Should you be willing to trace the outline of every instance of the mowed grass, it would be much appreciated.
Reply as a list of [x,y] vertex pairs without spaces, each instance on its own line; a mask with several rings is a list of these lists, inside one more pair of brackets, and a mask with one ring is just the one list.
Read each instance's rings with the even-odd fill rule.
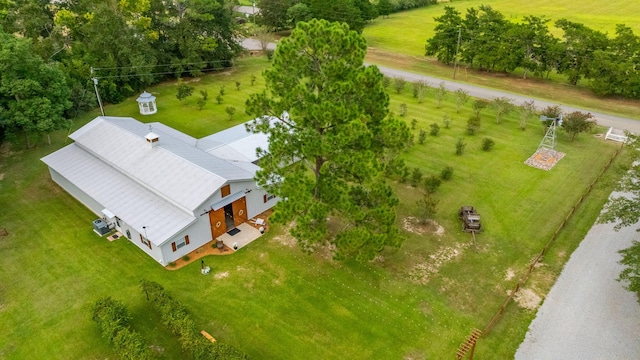
[[[157,281],[191,310],[199,327],[257,359],[339,359],[450,358],[474,327],[482,328],[494,314],[516,279],[504,280],[508,268],[520,275],[617,147],[585,133],[571,143],[560,132],[558,149],[568,154],[549,172],[526,167],[524,160],[535,151],[542,136],[541,126],[534,120],[525,132],[519,129],[513,114],[497,126],[489,109],[483,113],[481,130],[475,137],[466,136],[464,129],[471,110],[468,103],[458,115],[450,98],[438,109],[430,91],[424,104],[417,104],[408,87],[402,95],[392,94],[391,110],[397,113],[401,102],[408,106],[407,122],[417,118],[416,135],[435,121],[442,126],[439,137],[428,137],[424,145],[415,144],[404,156],[409,166],[419,168],[425,175],[438,174],[444,166],[454,167],[453,179],[443,184],[435,195],[439,202],[436,221],[444,227],[444,236],[401,230],[406,239],[401,249],[385,251],[374,263],[333,262],[322,252],[309,256],[292,246],[285,227],[274,226],[269,233],[232,256],[209,256],[204,261],[213,269],[209,276],[200,275],[198,261],[177,271],[167,271],[125,239],[109,242],[90,231],[94,215],[53,183],[40,158],[67,143],[66,131],[53,134],[54,145],[22,150],[20,146],[2,147],[0,170],[0,226],[10,233],[0,239],[0,357],[10,359],[40,358],[55,359],[99,359],[116,358],[90,318],[90,305],[101,296],[111,296],[126,303],[132,312],[134,326],[163,359],[184,358],[176,339],[162,327],[137,286],[141,278]],[[222,84],[226,87],[225,103],[219,106],[209,102],[204,110],[198,110],[193,97],[181,103],[176,100],[174,82],[147,89],[158,96],[159,114],[143,117],[138,114],[135,98],[104,109],[109,116],[132,116],[145,122],[160,121],[198,138],[249,119],[240,109],[231,121],[223,110],[226,105],[242,109],[247,95],[265,84],[259,75],[267,61],[259,58],[245,58],[231,71],[201,77],[195,87],[208,89],[212,100]],[[584,236],[629,159],[623,156],[572,221],[568,232],[556,244],[528,285],[540,295],[545,294],[570,254]],[[492,334],[480,340],[476,354],[482,358],[511,358],[535,313],[513,304]],[[462,233],[455,213],[460,205],[473,205],[480,211],[486,231],[478,237],[478,251],[470,245],[470,235]],[[415,204],[424,191],[393,181],[401,200],[397,224],[401,228],[406,218],[417,215]],[[483,137],[491,137],[497,144],[489,153],[479,149]],[[455,142],[462,137],[467,144],[465,155],[455,156]],[[445,130],[441,121],[444,114],[451,116],[451,127]],[[76,127],[91,119],[95,113],[76,119]],[[247,82],[254,73],[259,80],[252,89]],[[235,81],[242,82],[241,90],[235,91]]]
[[458,10],[464,19],[467,9],[472,7],[477,9],[482,5],[488,5],[503,14],[508,21],[519,22],[523,17],[531,15],[538,16],[543,16],[550,20],[549,28],[556,37],[562,37],[562,31],[552,26],[555,21],[563,18],[575,22],[581,23],[595,30],[607,32],[612,38],[615,34],[616,24],[624,24],[632,28],[636,35],[640,34],[640,3],[631,1],[615,0],[604,2],[597,0],[572,0],[560,2],[549,0],[533,0],[529,1],[515,0],[495,0],[489,1],[473,0],[442,2],[436,5],[393,14],[386,18],[379,17],[366,26],[363,33],[370,47],[384,49],[391,52],[417,56],[424,56],[426,40],[434,36],[434,28],[436,24],[433,18],[443,15],[445,6],[450,6]]
[[[523,16],[531,15],[544,16],[551,20],[550,27],[556,37],[563,35],[552,27],[554,21],[563,18],[578,22],[597,30],[608,32],[609,36],[613,36],[616,24],[625,24],[633,29],[636,35],[640,35],[640,2],[633,2],[617,0],[604,3],[596,0],[559,2],[547,0],[519,1],[512,0],[478,1],[472,0],[451,2],[393,14],[386,18],[378,18],[367,25],[363,33],[369,47],[366,60],[371,63],[430,75],[446,79],[453,79],[453,68],[439,63],[435,60],[424,56],[426,40],[434,35],[434,17],[441,16],[444,12],[443,6],[452,6],[459,10],[464,18],[467,8],[476,8],[485,3],[504,14],[507,19],[514,22],[520,21]],[[549,80],[536,78],[531,76],[523,80],[521,69],[509,74],[461,69],[457,73],[456,81],[465,82],[496,89],[523,94],[531,97],[613,114],[640,119],[640,100],[598,98],[594,96],[583,81],[576,86],[569,85],[563,76],[551,72]]]

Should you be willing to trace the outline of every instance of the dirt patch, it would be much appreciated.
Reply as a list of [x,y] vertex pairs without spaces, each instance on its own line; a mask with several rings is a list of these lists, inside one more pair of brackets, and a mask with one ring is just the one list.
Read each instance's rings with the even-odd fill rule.
[[295,222],[292,222],[292,223],[288,225],[283,229],[282,234],[283,235],[274,236],[271,240],[288,247],[293,247],[297,244],[297,240],[290,234],[290,230],[295,224]]
[[513,269],[509,268],[506,271],[505,277],[505,281],[508,281],[514,278],[515,277],[515,273]]
[[412,360],[425,359],[426,357],[426,355],[423,351],[419,350],[414,350],[410,352],[403,356],[403,360]]
[[[542,300],[542,298],[538,295],[531,289],[527,288],[523,288],[518,291],[513,298],[520,307],[530,310],[534,310],[539,307]],[[507,294],[511,293],[507,290]]]
[[410,272],[409,276],[412,280],[422,284],[426,284],[432,276],[438,272],[440,267],[446,263],[459,256],[463,250],[469,247],[469,243],[458,243],[454,246],[441,248],[435,253],[429,256],[429,258],[424,262],[416,264]]
[[226,272],[218,273],[217,272],[214,276],[215,279],[221,279],[225,278],[229,276],[229,272],[227,270]]
[[410,216],[403,219],[403,227],[406,231],[418,234],[432,233],[438,236],[441,236],[445,234],[445,229],[440,225],[436,222],[432,220],[422,221],[422,220],[412,216]]

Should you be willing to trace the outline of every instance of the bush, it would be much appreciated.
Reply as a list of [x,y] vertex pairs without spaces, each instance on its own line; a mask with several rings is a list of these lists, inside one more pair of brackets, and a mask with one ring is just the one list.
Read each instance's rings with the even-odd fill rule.
[[202,99],[198,99],[197,102],[198,110],[202,110],[205,106],[206,104],[206,100],[201,98]]
[[432,175],[425,179],[424,184],[426,192],[429,194],[435,193],[441,184],[442,180],[439,177]]
[[438,136],[440,129],[439,125],[437,123],[433,123],[429,126],[431,127],[430,134],[432,136]]
[[274,55],[274,50],[270,49],[268,49],[265,51],[268,61],[271,61]]
[[391,85],[391,79],[388,77],[383,77],[382,82],[383,87],[386,89]]
[[415,130],[417,125],[417,119],[413,118],[411,121],[411,130]]
[[400,104],[400,116],[404,117],[406,115],[407,111],[407,105],[405,103],[401,103],[403,104]]
[[250,82],[251,86],[254,86],[255,82],[256,82],[257,78],[254,74],[251,74]]
[[241,82],[237,81],[235,81],[236,90],[240,90]]
[[202,97],[202,99],[206,101],[208,98],[208,91],[205,89],[199,91]]
[[190,260],[190,257],[188,255],[184,255],[183,257],[182,255],[182,260],[185,261],[185,262]]
[[221,104],[223,101],[223,96],[219,94],[216,96],[216,100],[217,104]]
[[426,194],[423,198],[417,201],[417,203],[419,214],[418,218],[422,219],[422,222],[425,223],[430,219],[434,217],[437,211],[437,207],[438,201],[432,198],[430,194]]
[[481,122],[479,117],[471,117],[467,122],[467,133],[470,135],[475,135],[478,130],[479,130]]
[[145,360],[154,358],[149,348],[138,333],[130,329],[129,325],[130,315],[124,304],[114,300],[108,296],[97,301],[92,308],[92,318],[98,325],[104,338],[108,340],[114,347],[115,352],[123,359],[138,359]]
[[225,94],[225,86],[223,85],[224,86],[220,86],[219,90],[219,94],[220,96],[224,96]]
[[230,122],[233,118],[234,113],[235,115],[236,108],[232,106],[228,106],[225,108],[225,112],[229,115],[229,120]]
[[461,155],[465,152],[464,151],[466,144],[462,138],[461,138],[457,140],[456,145],[456,155]]
[[484,138],[482,142],[482,150],[485,151],[491,151],[495,144],[495,143],[492,139],[487,137],[488,138]]
[[174,299],[157,283],[145,280],[141,280],[140,286],[145,293],[153,308],[160,313],[164,325],[177,336],[182,346],[183,350],[190,352],[195,359],[204,360],[212,360],[223,359],[236,360],[247,359],[246,355],[229,345],[218,342],[212,343],[201,335],[189,313],[185,307],[178,301]]
[[400,77],[396,77],[395,79],[394,77],[394,88],[397,94],[400,94],[404,89],[406,84],[406,80],[404,78]]
[[426,130],[422,129],[421,128],[419,134],[419,138],[418,143],[423,145],[426,139]]
[[443,114],[443,123],[445,128],[448,129],[450,128],[451,119],[450,119],[449,115],[445,114],[444,116]]
[[414,168],[411,177],[411,184],[413,187],[417,187],[420,183],[422,179],[423,175],[420,169],[418,168]]
[[452,167],[448,166],[442,170],[440,174],[440,178],[443,180],[450,180],[452,177],[454,169]]

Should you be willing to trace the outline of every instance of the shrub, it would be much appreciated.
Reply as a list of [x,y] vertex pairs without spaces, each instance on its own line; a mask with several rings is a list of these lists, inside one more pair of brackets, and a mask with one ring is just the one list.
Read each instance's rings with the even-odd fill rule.
[[485,151],[491,151],[495,143],[491,138],[486,137],[486,138],[483,139],[482,144],[482,150]]
[[194,91],[194,87],[184,83],[182,79],[178,79],[177,90],[176,98],[180,101],[181,101],[192,95],[193,91]]
[[430,194],[426,194],[423,198],[417,201],[419,216],[418,216],[425,224],[428,220],[433,218],[437,211],[437,207],[438,201],[433,198]]
[[206,101],[208,98],[208,91],[205,89],[199,91],[202,97],[202,99]]
[[189,259],[191,258],[187,255],[183,255],[181,259],[186,262],[187,261],[191,260]]
[[142,280],[140,285],[154,309],[160,313],[164,325],[177,336],[184,351],[190,352],[193,358],[201,360],[212,360],[223,359],[236,360],[247,359],[246,355],[229,345],[218,342],[212,343],[201,335],[197,328],[186,307],[166,293],[162,286],[157,283],[145,280]]
[[234,113],[235,115],[236,108],[232,106],[228,106],[225,108],[225,112],[229,115],[229,120],[230,122],[233,118]]
[[129,325],[130,315],[125,305],[108,297],[97,300],[92,307],[92,318],[98,325],[104,338],[108,340],[114,347],[115,352],[123,359],[139,359],[144,360],[149,359],[153,359],[153,355],[140,335],[136,332],[130,329]]
[[411,130],[415,130],[417,125],[417,119],[413,118],[411,121]]
[[450,119],[449,115],[445,114],[444,116],[443,114],[443,123],[445,128],[448,129],[450,128],[451,119]]
[[461,138],[457,140],[456,145],[456,155],[461,155],[465,152],[464,151],[466,144],[462,138]]
[[268,49],[265,51],[268,61],[271,61],[274,55],[274,50],[270,49]]
[[225,94],[225,86],[223,85],[224,86],[220,86],[219,90],[219,94],[220,96],[224,96]]
[[404,78],[400,77],[395,77],[394,80],[394,88],[397,94],[400,94],[404,89],[406,84],[406,80]]
[[424,184],[426,192],[430,194],[434,193],[438,189],[441,184],[442,180],[439,177],[432,175],[425,179]]
[[481,121],[479,117],[473,117],[469,118],[467,122],[467,133],[470,135],[475,135],[478,130],[479,130],[481,123]]
[[221,104],[223,101],[223,96],[219,94],[216,96],[216,100],[217,104]]
[[437,123],[433,123],[429,126],[431,127],[430,134],[432,136],[438,136],[440,129],[439,125]]
[[391,85],[391,79],[388,77],[383,77],[382,82],[383,87],[386,89]]
[[442,170],[440,174],[440,178],[443,180],[450,180],[452,177],[454,169],[452,167],[448,166]]
[[418,168],[414,168],[412,173],[411,176],[411,184],[413,187],[417,187],[421,182],[423,175],[420,169]]
[[254,74],[251,74],[250,82],[251,86],[254,86],[255,82],[256,82],[257,78]]
[[426,139],[426,134],[427,136],[426,130],[422,129],[421,129],[419,133],[419,138],[418,143],[423,145]]
[[403,104],[400,104],[400,116],[404,117],[406,115],[407,111],[407,105],[405,103],[401,103]]
[[175,267],[176,265],[176,263],[172,261],[173,262],[169,262],[167,266],[170,267]]
[[241,82],[237,81],[235,81],[235,84],[236,90],[240,90]]
[[198,110],[202,110],[205,106],[206,104],[206,100],[201,98],[200,100],[199,98],[197,102]]

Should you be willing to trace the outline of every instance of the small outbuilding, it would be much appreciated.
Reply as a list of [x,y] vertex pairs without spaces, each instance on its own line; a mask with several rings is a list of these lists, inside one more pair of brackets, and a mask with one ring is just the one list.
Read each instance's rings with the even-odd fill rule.
[[137,99],[137,101],[139,106],[140,114],[145,115],[149,115],[157,113],[156,97],[149,93],[145,91]]

